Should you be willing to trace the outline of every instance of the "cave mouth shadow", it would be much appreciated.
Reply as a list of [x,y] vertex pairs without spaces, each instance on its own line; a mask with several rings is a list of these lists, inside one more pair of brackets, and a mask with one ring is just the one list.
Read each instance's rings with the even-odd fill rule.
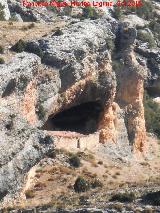
[[46,122],[42,128],[43,130],[54,131],[68,131],[75,132],[88,135],[97,131],[97,127],[100,114],[101,113],[103,109],[102,104],[98,101],[93,101],[95,102],[91,102],[83,103],[60,112],[55,115],[51,115]]

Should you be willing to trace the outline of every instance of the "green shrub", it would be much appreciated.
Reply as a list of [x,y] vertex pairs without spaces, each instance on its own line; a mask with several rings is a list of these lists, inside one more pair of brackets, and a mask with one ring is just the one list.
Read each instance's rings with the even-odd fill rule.
[[27,26],[24,26],[20,29],[24,31],[25,31],[29,29],[31,29],[35,27],[35,25],[36,24],[32,23]]
[[123,69],[124,65],[122,61],[120,60],[112,60],[112,67],[114,71],[119,71]]
[[22,91],[27,87],[28,82],[28,78],[26,76],[22,75],[21,75],[18,82],[18,89]]
[[137,33],[137,39],[142,40],[140,41],[147,42],[148,43],[150,48],[151,48],[155,47],[156,43],[155,45],[155,41],[151,34],[148,32],[144,32],[140,30],[138,30]]
[[16,80],[14,77],[12,80],[11,78],[4,89],[3,93],[2,94],[2,98],[9,96],[15,91],[16,85]]
[[98,179],[96,179],[92,181],[91,184],[92,189],[93,188],[102,187],[103,186],[102,182]]
[[19,53],[25,51],[26,46],[26,42],[21,39],[16,43],[16,44],[11,47],[11,50]]
[[109,50],[113,50],[115,47],[113,39],[109,38],[106,40],[107,49],[108,47]]
[[141,0],[141,1],[143,5],[138,7],[137,6],[129,7],[131,6],[125,7],[125,13],[127,13],[128,14],[133,12],[138,16],[144,19],[150,20],[151,19],[154,17],[154,11],[153,13],[154,8],[153,4],[150,2],[145,0]]
[[64,15],[69,16],[70,16],[72,11],[72,7],[70,6],[65,6],[63,10]]
[[[118,19],[120,19],[121,18],[123,14],[127,15],[134,12],[138,16],[144,19],[149,20],[154,18],[154,11],[153,13],[154,8],[153,4],[150,1],[142,0],[141,1],[143,5],[141,6],[131,6],[133,7],[129,6],[116,6],[115,4],[114,9],[114,17]],[[129,2],[129,1],[130,0],[126,1]]]
[[3,11],[4,7],[5,6],[2,6],[1,2],[0,5],[0,21],[4,21],[5,19],[4,9]]
[[22,27],[21,28],[22,31],[27,31],[28,29],[28,27],[26,26],[24,26]]
[[5,125],[7,126],[5,126],[7,130],[11,131],[13,129],[14,125],[13,120],[11,120]]
[[[89,201],[88,203],[89,197],[87,196],[80,196],[79,199],[79,205],[83,205],[84,206],[85,205],[89,205]],[[88,211],[85,213],[90,213]],[[101,213],[100,211],[99,213]],[[98,213],[98,212],[97,211],[97,213]]]
[[47,145],[48,143],[48,145],[53,143],[53,140],[51,136],[48,135],[44,138],[40,138],[40,143],[43,144]]
[[9,20],[10,22],[14,22],[17,21],[16,14],[11,14],[11,16]]
[[118,6],[114,5],[114,17],[119,20],[121,17],[123,13],[122,8]]
[[1,45],[0,47],[0,54],[3,54],[4,53],[4,49]]
[[83,10],[83,17],[86,18],[96,19],[100,17],[99,16],[95,9],[96,8],[94,8],[90,6],[86,6],[88,7],[84,7]]
[[10,22],[9,20],[8,25],[13,26],[13,22],[11,20]]
[[48,157],[51,158],[55,159],[56,158],[56,154],[57,154],[55,150],[50,150],[47,154]]
[[43,106],[40,102],[37,106],[37,111],[38,109],[37,113],[40,120],[44,119],[45,115],[45,111]]
[[85,192],[89,190],[90,188],[90,183],[82,177],[78,177],[75,182],[74,187],[75,192],[81,193],[79,192]]
[[55,12],[53,13],[58,12],[57,7],[55,6],[48,6],[47,9],[52,11]]
[[0,58],[0,64],[5,64],[5,60],[2,58]]
[[110,200],[111,201],[127,202],[133,202],[136,198],[135,194],[133,192],[129,193],[128,192],[124,193],[119,193],[115,195],[114,194]]
[[154,16],[153,8],[154,9],[152,2],[144,0],[142,0],[142,2],[143,6],[137,7],[135,8],[136,12],[136,14],[140,17],[148,20],[153,18]]
[[31,29],[35,27],[35,25],[36,24],[32,23],[28,25],[28,29]]
[[158,23],[158,20],[152,20],[149,24],[149,28],[151,29],[154,34],[155,38],[158,38],[156,39],[160,40],[160,20]]
[[26,199],[30,199],[35,197],[35,192],[32,190],[27,190],[25,193]]
[[149,27],[153,32],[160,33],[160,22],[159,24],[157,20],[153,20],[149,23]]
[[145,91],[144,98],[144,106],[145,122],[147,131],[155,134],[159,137],[160,137],[160,105],[152,100],[152,99]]
[[69,161],[70,165],[77,168],[80,167],[81,164],[80,159],[78,156],[74,155],[73,156],[69,158]]
[[63,35],[63,33],[61,29],[57,29],[54,33],[53,35],[55,36],[59,36]]

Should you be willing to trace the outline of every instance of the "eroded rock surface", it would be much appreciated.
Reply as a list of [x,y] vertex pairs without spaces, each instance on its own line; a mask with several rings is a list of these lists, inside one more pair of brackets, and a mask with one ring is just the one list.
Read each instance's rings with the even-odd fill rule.
[[[39,6],[41,7],[35,7],[31,6],[30,0],[27,5],[27,1],[22,2],[18,0],[19,1],[11,0],[9,1],[8,2],[8,7],[10,12],[14,17],[17,20],[15,21],[33,22],[37,21],[42,23],[46,22],[50,22],[54,20],[55,19],[55,15],[51,10],[47,10],[47,8],[45,7]],[[28,8],[27,6],[28,4]]]
[[[0,90],[0,116],[0,123],[1,129],[0,136],[0,161],[1,165],[0,174],[0,190],[2,197],[9,193],[14,192],[20,187],[28,170],[48,153],[54,147],[54,134],[50,134],[48,127],[44,128],[45,124],[52,125],[52,131],[56,130],[60,131],[66,128],[61,114],[58,119],[59,126],[54,127],[52,119],[57,114],[65,111],[64,116],[74,111],[76,106],[80,106],[78,113],[86,120],[85,124],[81,123],[82,119],[75,114],[73,118],[77,129],[87,124],[87,128],[94,123],[96,126],[95,132],[101,134],[98,142],[106,144],[103,147],[106,152],[113,151],[113,147],[115,152],[111,152],[114,156],[117,150],[117,156],[131,156],[131,150],[133,146],[136,153],[143,153],[145,145],[145,128],[142,99],[143,99],[143,82],[145,73],[142,68],[137,62],[134,54],[132,50],[136,35],[136,30],[125,25],[118,26],[118,22],[103,19],[94,21],[88,20],[73,24],[61,30],[59,30],[38,40],[28,42],[25,50],[32,53],[23,53],[17,54],[11,62],[5,65],[0,65],[0,81],[1,85]],[[117,53],[117,57],[123,61],[123,67],[118,72],[112,68],[111,46],[117,39],[122,50],[121,54]],[[94,113],[100,110],[99,118],[93,121]],[[87,110],[91,109],[95,103],[95,111],[90,115]],[[83,106],[87,103],[87,109]]]
[[6,65],[0,65],[1,86],[0,90],[1,95],[0,102],[0,156],[0,199],[2,199],[5,195],[16,192],[19,188],[20,189],[24,180],[26,174],[30,169],[33,166],[43,158],[54,146],[53,139],[42,131],[34,128],[29,124],[25,118],[23,118],[23,114],[21,111],[21,103],[23,99],[24,93],[26,87],[28,82],[32,81],[38,70],[38,64],[40,64],[40,60],[36,55],[22,53],[17,55],[12,62]]
[[1,2],[0,2],[3,7],[4,17],[5,20],[9,20],[10,16],[10,12],[8,7],[7,0],[1,0]]

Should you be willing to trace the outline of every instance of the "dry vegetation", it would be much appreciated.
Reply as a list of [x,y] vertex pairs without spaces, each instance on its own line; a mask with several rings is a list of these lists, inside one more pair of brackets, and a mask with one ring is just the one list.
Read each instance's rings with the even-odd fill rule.
[[7,62],[15,53],[10,51],[10,47],[15,44],[18,40],[23,39],[24,41],[31,40],[36,38],[40,38],[49,33],[50,32],[55,31],[60,27],[64,26],[66,23],[58,21],[53,23],[47,23],[43,24],[39,23],[35,23],[33,24],[29,22],[18,22],[4,21],[0,21],[0,29],[1,27],[0,34],[0,39],[1,37],[0,43],[0,47],[4,48],[4,52],[2,55],[0,51],[0,57],[4,57],[2,58]]
[[[81,165],[77,168],[69,164],[69,159],[73,154],[63,149],[61,150],[56,150],[56,157],[52,158],[50,163],[44,163],[48,160],[47,158],[40,163],[35,168],[35,174],[30,180],[29,188],[25,191],[26,199],[17,204],[24,207],[35,206],[45,204],[54,206],[58,208],[74,208],[86,206],[95,207],[95,202],[100,207],[104,207],[102,206],[104,200],[107,201],[111,200],[112,196],[116,194],[116,199],[127,200],[134,200],[135,196],[139,196],[141,192],[141,189],[151,184],[155,185],[159,184],[159,174],[160,170],[159,163],[159,159],[157,159],[143,163],[123,163],[119,161],[114,161],[103,159],[103,165],[102,160],[96,153],[92,153],[87,151],[83,152],[73,153],[80,159]],[[78,177],[86,188],[85,190],[83,187],[83,192],[76,192],[74,184]],[[133,189],[133,190],[139,188],[140,190],[138,194],[128,193],[129,192],[122,194],[117,192],[120,190],[128,190],[128,188]],[[111,204],[117,209],[122,208],[122,204],[116,204]]]

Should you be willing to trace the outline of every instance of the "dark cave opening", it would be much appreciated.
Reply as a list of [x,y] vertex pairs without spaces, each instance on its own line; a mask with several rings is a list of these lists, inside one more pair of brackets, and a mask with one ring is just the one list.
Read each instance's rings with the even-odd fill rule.
[[103,110],[103,108],[100,102],[96,101],[95,102],[91,102],[83,103],[79,105],[72,107],[61,112],[60,112],[53,116],[51,115],[46,122],[43,127],[44,130],[53,131],[70,131],[79,133],[84,134],[89,134],[94,133],[97,129],[97,125],[101,111]]

